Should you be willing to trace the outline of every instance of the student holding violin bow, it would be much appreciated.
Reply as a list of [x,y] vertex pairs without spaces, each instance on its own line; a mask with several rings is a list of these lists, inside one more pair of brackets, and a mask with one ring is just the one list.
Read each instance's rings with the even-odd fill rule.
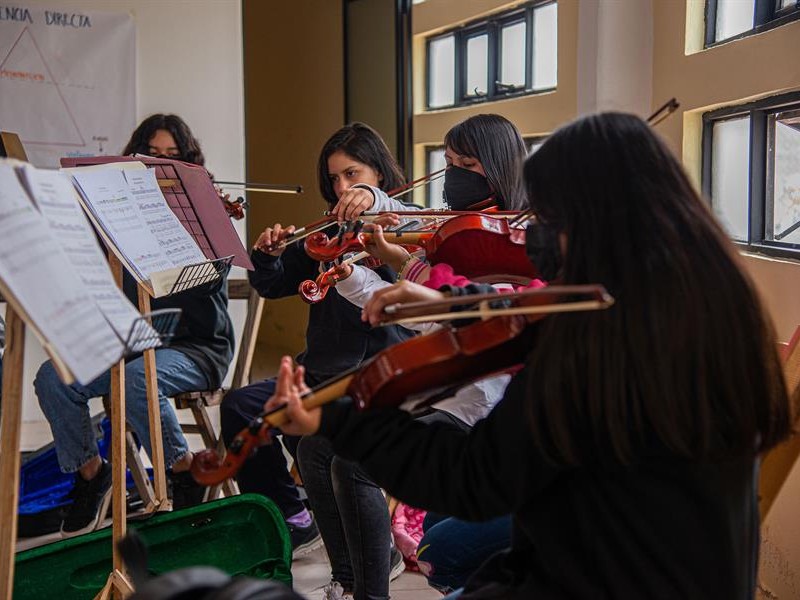
[[[298,445],[297,456],[306,490],[318,521],[333,568],[330,598],[336,598],[337,583],[341,585],[343,593],[353,593],[355,598],[381,599],[389,596],[390,521],[382,491],[357,464],[336,455],[329,441],[322,436],[304,436]],[[445,137],[446,155],[449,166],[445,174],[444,193],[448,208],[463,211],[473,206],[520,209],[528,206],[518,175],[526,150],[521,136],[514,125],[500,115],[476,115],[454,126]],[[500,398],[510,378],[506,375],[498,375],[456,390],[443,390],[434,408],[418,417],[425,422],[441,422],[465,431],[488,413]],[[373,270],[356,264],[347,266],[336,286],[336,294],[360,308],[375,290],[392,284]],[[478,526],[470,533],[485,540],[485,548],[504,547],[510,543],[510,524],[502,519],[485,527]],[[357,206],[357,211],[371,208],[364,203]],[[397,244],[383,244],[396,248],[408,256]],[[479,551],[478,564],[487,556]],[[467,244],[463,249],[468,256],[470,249]],[[341,560],[340,556],[349,556],[349,561]],[[395,272],[400,267],[390,265]]]
[[[614,305],[604,311],[552,314],[521,330],[522,351],[507,357],[507,366],[522,365],[491,414],[466,433],[447,426],[421,424],[402,411],[386,406],[386,388],[372,398],[360,394],[365,382],[359,372],[351,374],[348,385],[332,384],[308,393],[302,366],[294,367],[289,356],[282,359],[275,394],[267,401],[259,435],[273,425],[292,435],[320,435],[329,438],[337,454],[358,462],[390,494],[413,505],[472,520],[483,520],[512,512],[514,533],[511,549],[491,557],[452,598],[752,598],[759,550],[757,491],[759,455],[789,435],[789,405],[771,324],[724,231],[697,194],[677,160],[643,120],[628,114],[606,113],[582,118],[556,131],[524,165],[524,180],[537,223],[530,229],[534,259],[546,257],[559,285],[599,282],[615,297]],[[470,296],[482,286],[446,287],[439,291],[404,281],[376,292],[364,308],[363,318],[373,324],[385,322],[387,309],[397,302]],[[389,382],[398,401],[408,394],[449,382],[429,376]],[[251,441],[244,431],[222,466],[230,468]],[[432,360],[418,348],[421,337],[383,351],[395,354],[414,344],[420,362]],[[351,398],[383,407],[358,412]],[[194,473],[211,464],[204,456]]]
[[[377,210],[402,210],[406,206],[395,200],[389,200],[383,192],[403,186],[404,180],[401,171],[382,139],[372,128],[360,123],[353,123],[334,133],[321,149],[318,165],[319,190],[335,217],[325,223],[329,231],[336,228],[336,216],[348,220],[367,206]],[[298,363],[305,365],[307,383],[314,385],[351,368],[386,347],[410,338],[414,332],[398,326],[374,329],[361,321],[359,309],[334,292],[310,307],[305,350],[298,357]],[[288,522],[296,557],[321,544],[318,529],[301,500],[293,479],[287,471],[286,460],[279,444],[261,447],[237,476],[241,491],[261,493],[273,499],[281,509]],[[302,238],[294,228],[275,224],[260,235],[251,254],[255,270],[248,273],[251,285],[264,297],[279,298],[297,294],[300,282],[317,276],[321,264],[307,255],[301,243],[288,243]],[[228,392],[221,406],[222,436],[227,445],[262,410],[264,399],[274,392],[274,378]],[[394,281],[395,275],[388,267],[380,266],[374,273],[388,281]],[[335,556],[330,557],[332,563],[348,565],[349,557],[344,557],[337,563]],[[284,439],[293,455],[296,440]],[[386,538],[386,572],[388,576],[389,542]],[[320,521],[322,507],[316,511]],[[367,187],[353,187],[360,182]]]

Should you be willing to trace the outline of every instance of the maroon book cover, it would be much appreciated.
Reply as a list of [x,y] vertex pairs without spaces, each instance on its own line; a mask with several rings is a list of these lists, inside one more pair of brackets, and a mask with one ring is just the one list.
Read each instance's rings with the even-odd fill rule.
[[208,172],[204,167],[176,160],[141,156],[98,156],[94,157],[60,158],[61,166],[67,168],[119,162],[140,161],[150,168],[154,168],[162,192],[168,204],[181,223],[193,237],[206,257],[212,259],[233,255],[233,264],[250,270],[254,268],[247,252],[240,239],[218,195]]

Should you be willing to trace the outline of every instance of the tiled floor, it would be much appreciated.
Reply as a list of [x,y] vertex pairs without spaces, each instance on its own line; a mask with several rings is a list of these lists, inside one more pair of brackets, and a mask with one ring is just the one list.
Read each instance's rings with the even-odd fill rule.
[[[295,590],[310,600],[321,600],[323,596],[322,587],[330,581],[330,567],[323,547],[309,554],[294,561],[292,568]],[[390,593],[392,600],[417,600],[440,599],[442,595],[427,585],[425,578],[420,574],[407,571],[390,584]]]

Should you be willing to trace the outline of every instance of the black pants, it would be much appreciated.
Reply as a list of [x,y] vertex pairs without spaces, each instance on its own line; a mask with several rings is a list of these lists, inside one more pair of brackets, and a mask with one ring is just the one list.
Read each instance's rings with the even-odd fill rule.
[[[305,509],[293,479],[288,470],[281,443],[276,438],[272,444],[260,447],[255,454],[245,461],[236,478],[240,490],[244,493],[259,493],[273,500],[287,519]],[[267,379],[227,393],[221,405],[221,429],[224,442],[228,445],[239,431],[246,427],[253,418],[261,412],[266,401],[273,395],[275,388],[275,379]],[[292,456],[295,456],[298,438],[282,436],[284,443]]]

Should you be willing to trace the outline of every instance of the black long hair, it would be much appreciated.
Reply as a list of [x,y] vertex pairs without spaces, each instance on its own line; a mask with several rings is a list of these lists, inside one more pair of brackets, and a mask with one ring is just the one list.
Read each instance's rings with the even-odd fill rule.
[[458,154],[478,159],[483,166],[488,182],[495,193],[500,207],[505,210],[524,210],[529,206],[520,175],[521,168],[527,152],[524,141],[516,127],[506,118],[496,114],[480,114],[469,118],[453,126],[446,134],[444,144]]
[[172,135],[180,152],[180,160],[202,166],[206,162],[198,142],[187,125],[179,116],[172,114],[153,114],[142,121],[132,134],[128,143],[123,151],[123,155],[136,154],[149,154],[149,142],[158,130],[166,130]]
[[339,129],[327,140],[322,149],[318,161],[318,182],[321,194],[329,204],[334,204],[338,201],[329,177],[328,160],[331,155],[338,151],[342,151],[352,158],[375,169],[382,178],[379,185],[380,189],[387,191],[400,187],[405,183],[405,178],[397,162],[389,150],[381,136],[372,127],[360,122],[353,122]]
[[731,242],[693,188],[678,161],[645,122],[631,114],[607,113],[583,118],[555,132],[524,165],[524,178],[533,211],[544,221],[559,227],[567,237],[560,280],[566,284],[603,283],[617,301],[606,311],[553,316],[542,321],[530,361],[531,424],[536,445],[554,462],[576,465],[601,460],[613,464],[632,464],[651,451],[697,460],[737,456],[770,448],[789,434],[789,407],[773,330],[750,280],[743,272]]

